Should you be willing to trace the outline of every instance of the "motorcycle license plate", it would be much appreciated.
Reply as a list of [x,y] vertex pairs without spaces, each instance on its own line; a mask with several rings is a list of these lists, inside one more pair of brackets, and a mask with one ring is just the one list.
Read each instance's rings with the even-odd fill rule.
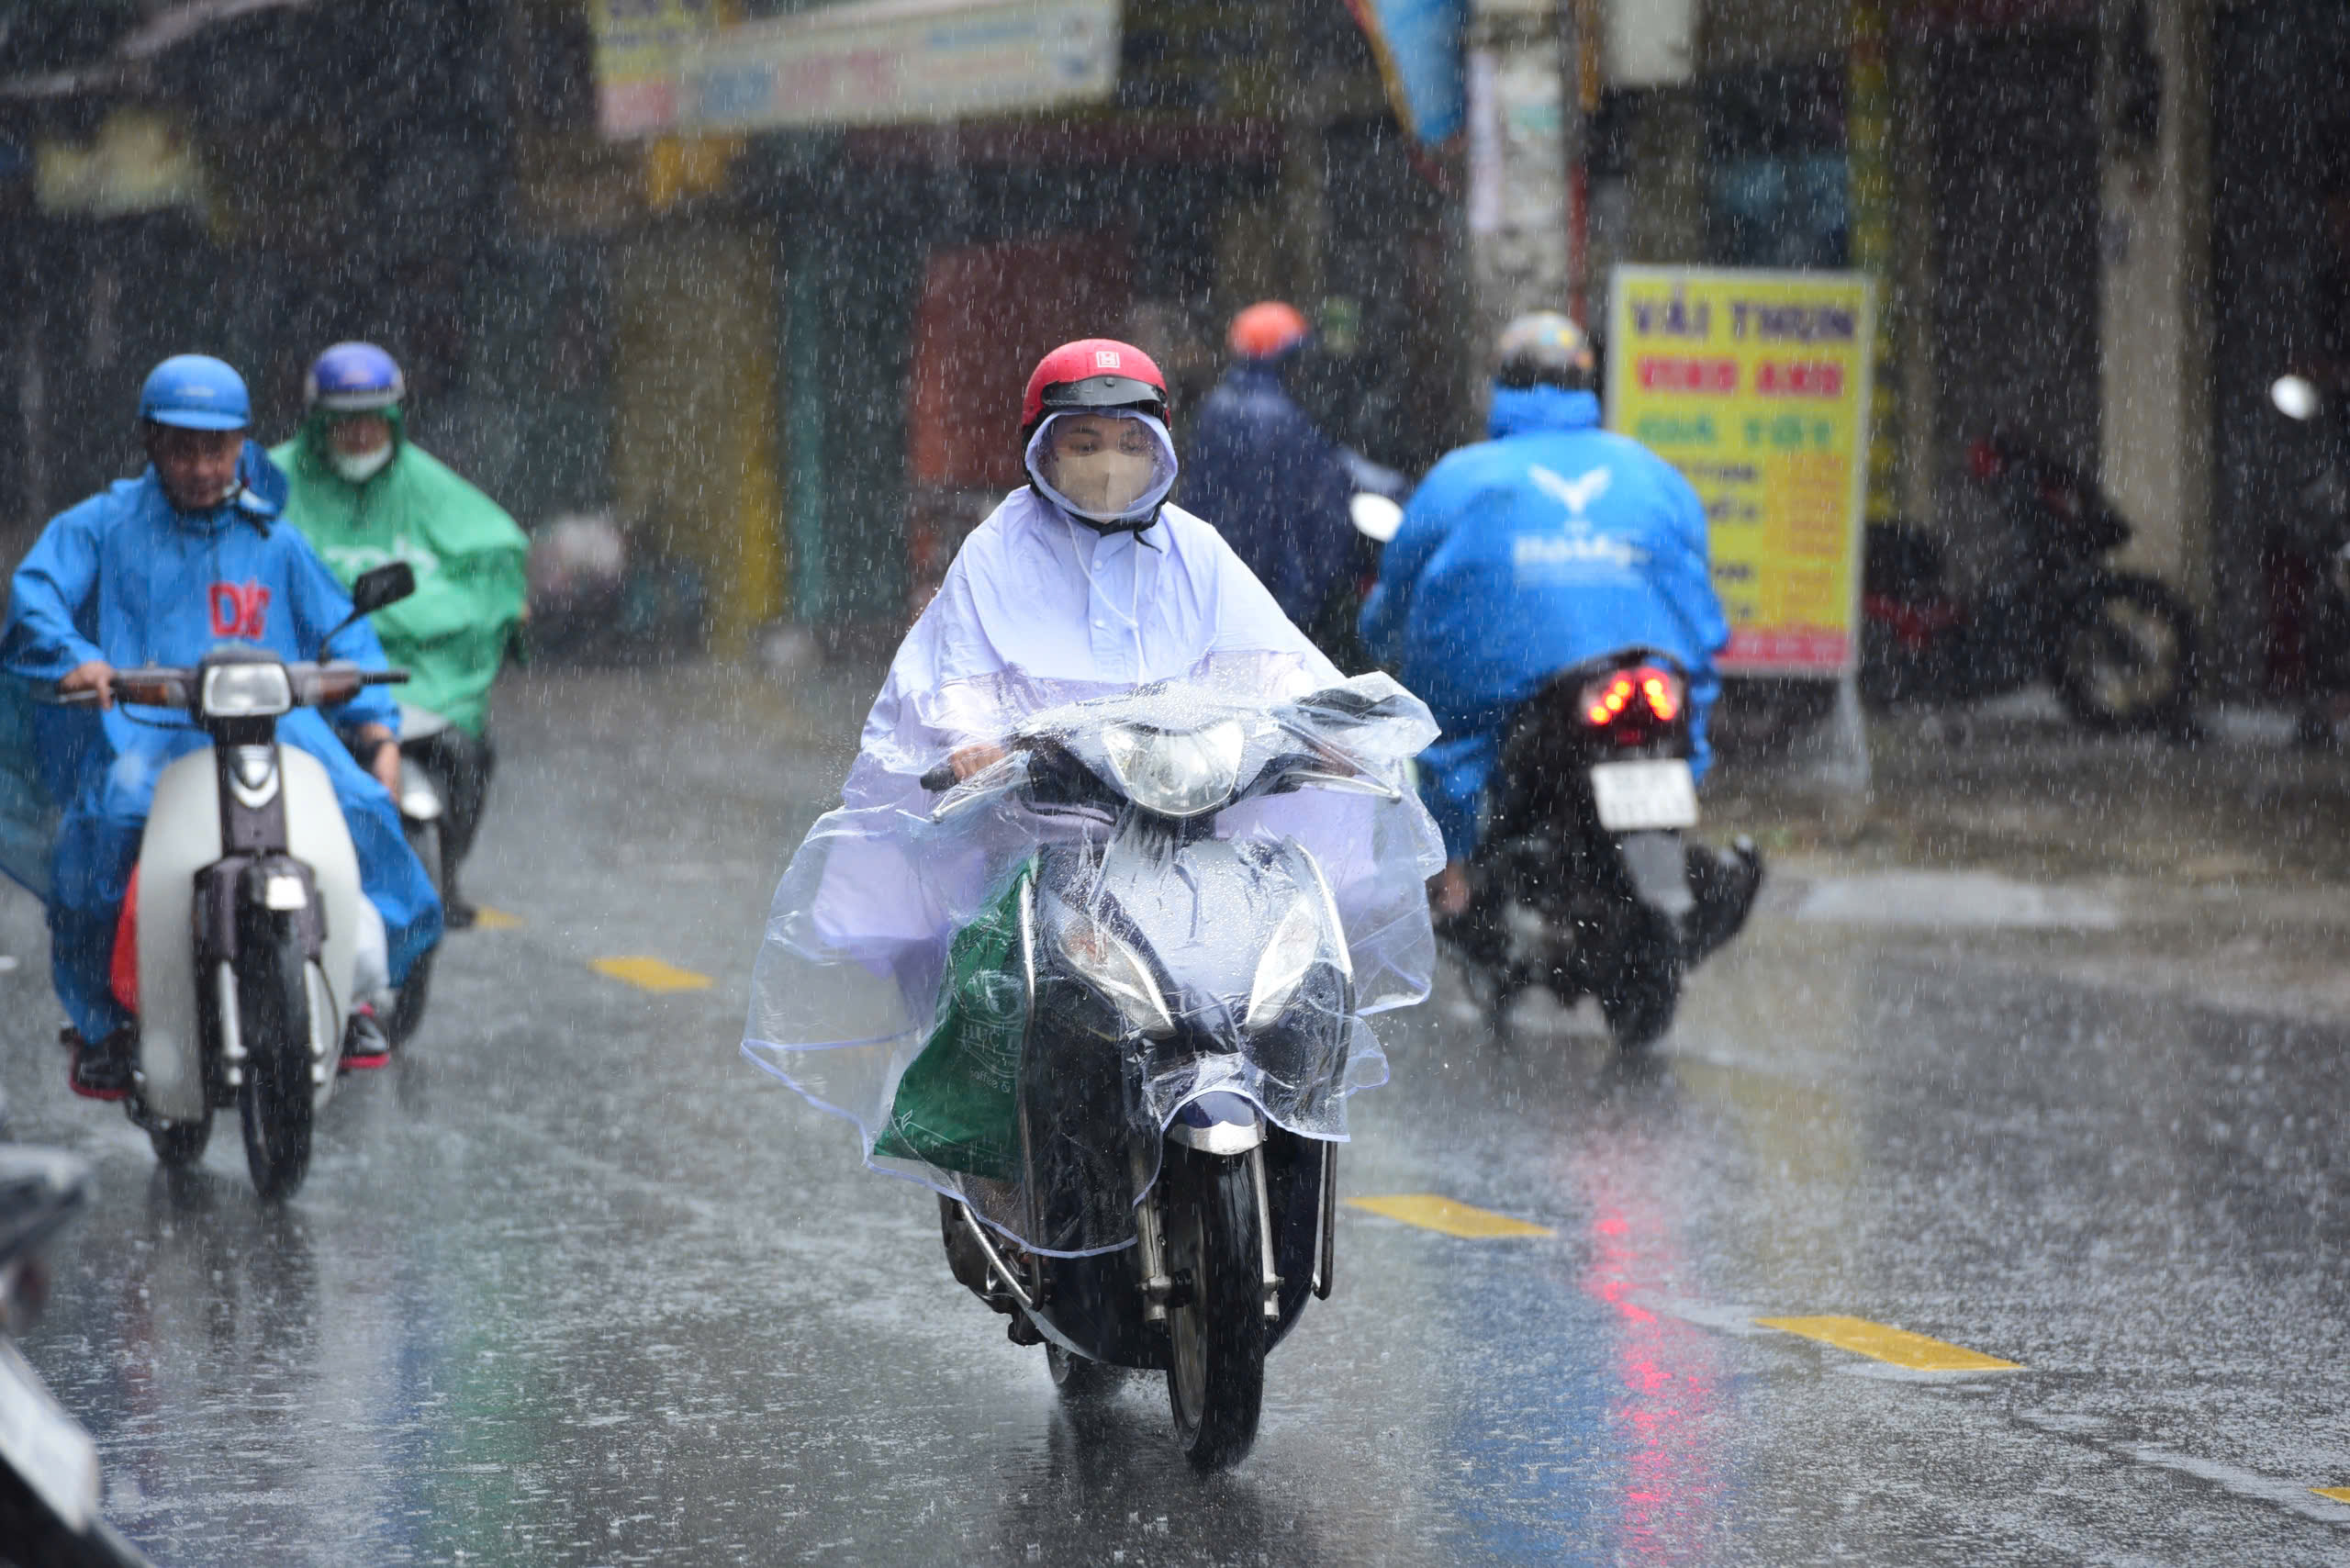
[[1591,780],[1600,824],[1610,833],[1691,827],[1699,820],[1694,783],[1688,764],[1680,758],[1598,764],[1591,768]]
[[0,1343],[0,1458],[65,1525],[77,1531],[85,1530],[96,1515],[99,1498],[99,1465],[94,1440],[51,1397],[13,1346]]

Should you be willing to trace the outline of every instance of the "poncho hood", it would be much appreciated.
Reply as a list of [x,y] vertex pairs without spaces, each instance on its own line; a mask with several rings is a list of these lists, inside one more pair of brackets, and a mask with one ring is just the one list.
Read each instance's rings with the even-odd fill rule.
[[1558,431],[1594,429],[1600,423],[1601,408],[1596,394],[1547,386],[1516,388],[1494,386],[1487,427],[1493,439],[1536,431]]

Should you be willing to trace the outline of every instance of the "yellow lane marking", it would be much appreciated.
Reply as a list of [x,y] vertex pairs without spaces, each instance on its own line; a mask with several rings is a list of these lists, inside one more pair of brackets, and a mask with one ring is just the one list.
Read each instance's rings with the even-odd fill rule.
[[2320,1495],[2340,1503],[2350,1504],[2350,1485],[2340,1487],[2315,1487],[2311,1490]]
[[1759,1326],[1794,1334],[1902,1367],[1923,1371],[1975,1371],[2023,1370],[2020,1364],[1916,1334],[1848,1316],[1755,1318]]
[[526,924],[520,916],[487,906],[476,906],[476,925],[477,929],[489,930],[515,929]]
[[650,991],[662,992],[705,990],[714,983],[709,976],[673,966],[655,957],[625,956],[592,959],[590,967],[598,972]]
[[1553,1236],[1553,1229],[1430,1193],[1349,1198],[1349,1206],[1455,1237],[1482,1239],[1486,1238]]

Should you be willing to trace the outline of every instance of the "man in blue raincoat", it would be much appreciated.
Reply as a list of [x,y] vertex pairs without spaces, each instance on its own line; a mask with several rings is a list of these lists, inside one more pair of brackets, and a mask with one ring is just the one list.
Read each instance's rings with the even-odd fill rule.
[[1198,515],[1212,518],[1226,543],[1266,588],[1292,623],[1310,630],[1352,557],[1354,534],[1348,510],[1354,485],[1340,452],[1289,394],[1283,379],[1311,334],[1304,318],[1288,304],[1264,300],[1237,313],[1227,333],[1234,362],[1201,409],[1192,432],[1181,504]]
[[[157,779],[168,762],[208,742],[180,715],[152,711],[134,719],[112,701],[115,669],[151,664],[194,666],[218,642],[241,640],[293,659],[347,658],[369,668],[386,667],[378,640],[364,620],[338,635],[330,655],[321,640],[351,610],[348,598],[297,531],[280,520],[288,483],[246,434],[251,403],[243,379],[218,359],[181,354],[158,365],[142,388],[140,413],[151,467],[54,517],[15,573],[0,660],[10,674],[96,695],[99,711],[48,710],[35,724],[42,780],[64,810],[47,871],[53,981],[73,1025],[75,1090],[95,1098],[120,1098],[135,1058],[136,1022],[110,991],[107,976],[117,924]],[[378,687],[333,710],[296,709],[279,722],[279,738],[325,763],[357,851],[364,890],[385,920],[389,979],[396,985],[441,934],[442,912],[422,868],[406,845],[390,792],[397,780],[397,704]]]
[[1559,313],[1539,312],[1514,320],[1499,339],[1488,441],[1449,454],[1422,482],[1382,559],[1380,581],[1363,609],[1360,626],[1368,649],[1428,704],[1444,734],[1420,759],[1423,795],[1444,836],[1448,863],[1432,890],[1438,916],[1460,915],[1469,904],[1468,861],[1478,842],[1480,807],[1510,718],[1557,671],[1632,644],[1657,647],[1687,669],[1693,773],[1701,778],[1710,760],[1705,720],[1720,689],[1712,657],[1729,642],[1729,625],[1710,583],[1706,515],[1698,497],[1678,472],[1634,440],[1600,430],[1593,354],[1579,327]]

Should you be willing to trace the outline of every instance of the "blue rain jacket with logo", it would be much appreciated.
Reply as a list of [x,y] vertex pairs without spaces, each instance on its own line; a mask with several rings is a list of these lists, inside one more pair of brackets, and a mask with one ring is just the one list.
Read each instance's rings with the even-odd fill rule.
[[[278,521],[287,481],[257,444],[247,442],[232,499],[205,514],[182,514],[171,505],[152,467],[54,517],[15,572],[0,661],[11,676],[49,683],[98,658],[119,669],[151,664],[193,666],[215,644],[231,639],[264,647],[289,660],[321,658],[320,637],[350,611],[350,599],[297,531]],[[115,710],[45,709],[30,713],[39,779],[24,779],[20,756],[8,797],[21,804],[35,785],[63,810],[47,866],[5,868],[48,898],[57,988],[76,1026],[92,1039],[128,1021],[106,987],[114,928],[157,778],[169,761],[209,743],[184,712],[139,709],[142,722]],[[442,911],[422,868],[406,845],[391,797],[352,756],[332,726],[384,723],[397,733],[397,706],[387,689],[371,687],[336,710],[297,709],[279,721],[279,739],[316,756],[328,768],[357,852],[364,890],[384,916],[395,982],[441,935]],[[364,620],[338,635],[330,655],[385,668],[380,643]],[[15,708],[21,724],[26,689],[16,680]]]
[[1478,810],[1506,726],[1515,711],[1559,670],[1633,645],[1653,646],[1677,658],[1688,670],[1694,772],[1702,777],[1710,760],[1705,720],[1720,687],[1711,661],[1729,640],[1729,627],[1710,582],[1706,517],[1699,498],[1676,470],[1633,440],[1598,429],[1599,403],[1594,395],[1543,386],[1494,389],[1488,441],[1449,454],[1422,482],[1382,559],[1381,577],[1360,619],[1365,644],[1429,705],[1445,735],[1422,759],[1424,794],[1445,835],[1449,856],[1465,857],[1476,845]]
[[1348,509],[1354,485],[1340,453],[1284,389],[1277,363],[1244,360],[1235,364],[1205,400],[1189,438],[1181,501],[1187,510],[1212,520],[1227,544],[1272,595],[1284,615],[1299,626],[1311,625],[1350,558],[1354,536]]

